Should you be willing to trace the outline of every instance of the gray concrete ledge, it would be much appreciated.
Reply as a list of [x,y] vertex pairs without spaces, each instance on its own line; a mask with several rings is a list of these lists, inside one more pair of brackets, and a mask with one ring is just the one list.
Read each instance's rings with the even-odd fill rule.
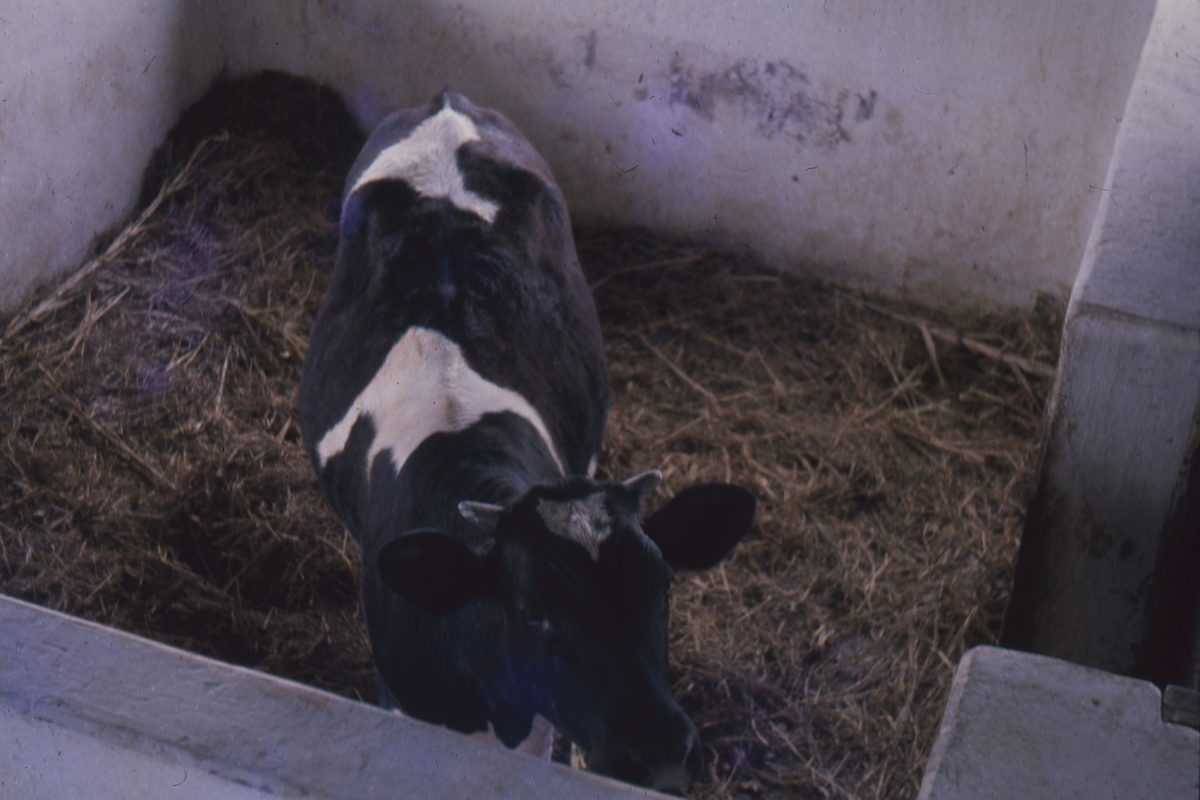
[[595,798],[662,797],[656,794],[529,757],[292,682],[208,659],[0,595],[0,797],[24,800],[86,798],[230,798],[234,800],[267,797],[348,798]]
[[1009,798],[1027,800],[1194,800],[1200,796],[1200,731],[1162,721],[1162,697],[1155,685],[1046,657],[991,647],[977,647],[968,652],[958,667],[947,704],[940,733],[932,752],[918,800]]

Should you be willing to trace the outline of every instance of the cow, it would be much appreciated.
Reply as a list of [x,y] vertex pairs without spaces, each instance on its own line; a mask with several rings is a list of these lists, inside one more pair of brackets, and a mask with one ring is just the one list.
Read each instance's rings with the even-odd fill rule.
[[382,706],[465,733],[487,730],[511,748],[547,722],[583,750],[590,770],[659,789],[681,790],[697,776],[703,761],[696,728],[672,696],[668,682],[668,586],[675,570],[706,570],[728,555],[752,524],[756,498],[739,485],[711,483],[688,487],[652,514],[640,512],[662,477],[653,469],[619,482],[594,477],[610,396],[601,334],[592,298],[578,261],[565,202],[545,161],[508,118],[446,91],[423,107],[393,113],[373,131],[345,181],[337,255],[329,287],[313,328],[300,386],[299,404],[304,443],[324,496],[361,548],[363,605]]

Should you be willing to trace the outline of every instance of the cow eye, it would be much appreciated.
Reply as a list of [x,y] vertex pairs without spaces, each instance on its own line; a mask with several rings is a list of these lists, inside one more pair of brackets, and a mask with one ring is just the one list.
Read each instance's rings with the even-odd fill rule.
[[553,626],[549,619],[543,614],[523,608],[518,613],[521,624],[528,629],[547,635],[553,633]]

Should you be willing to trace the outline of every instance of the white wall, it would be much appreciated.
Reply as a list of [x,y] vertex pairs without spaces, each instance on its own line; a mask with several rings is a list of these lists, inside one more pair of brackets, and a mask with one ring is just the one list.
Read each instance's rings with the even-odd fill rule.
[[505,111],[518,122],[555,167],[577,219],[640,224],[751,245],[784,267],[804,266],[831,280],[942,302],[1030,305],[1039,290],[1067,296],[1104,180],[1116,126],[1154,4],[1141,0],[894,4],[768,0],[752,3],[622,0],[409,2],[385,12],[375,0],[295,3],[286,19],[274,4],[253,6],[250,24],[229,14],[234,72],[269,65],[312,75],[340,87],[368,123],[395,105],[421,103],[447,83]]
[[0,314],[23,301],[35,286],[79,264],[95,236],[130,215],[150,156],[183,109],[202,94],[221,65],[216,20],[193,5],[145,0],[59,4],[28,0],[0,1]]
[[[120,216],[155,136],[201,77],[225,63],[233,75],[269,67],[317,78],[341,90],[368,125],[393,107],[421,102],[447,84],[512,116],[553,164],[578,221],[638,224],[752,247],[781,267],[805,269],[830,280],[941,304],[1030,305],[1039,290],[1067,295],[1103,184],[1116,126],[1152,9],[1152,0],[1064,0],[1060,2],[873,4],[854,2],[690,2],[686,0],[532,0],[492,1],[253,0],[179,4],[192,19],[172,30],[173,4],[106,2],[63,24],[61,8],[17,0],[34,40],[58,40],[67,54],[26,43],[25,54],[43,67],[27,77],[15,50],[0,50],[0,99],[20,104],[23,122],[11,134],[24,150],[16,180],[0,179],[0,233],[20,237],[22,253],[0,253],[0,271],[17,277],[0,295],[0,307],[11,307],[34,275],[64,270],[83,252],[79,241]],[[48,109],[70,108],[82,85],[93,98],[111,84],[83,67],[76,50],[105,65],[118,87],[101,107],[84,106],[71,116],[71,132],[47,145]],[[93,179],[73,184],[79,208],[68,214],[47,198],[48,186],[71,181],[77,161],[93,165]],[[142,78],[141,67],[156,52],[149,74],[168,63],[186,79]],[[116,115],[138,133],[133,139],[110,123]],[[17,209],[32,195],[47,214]]]

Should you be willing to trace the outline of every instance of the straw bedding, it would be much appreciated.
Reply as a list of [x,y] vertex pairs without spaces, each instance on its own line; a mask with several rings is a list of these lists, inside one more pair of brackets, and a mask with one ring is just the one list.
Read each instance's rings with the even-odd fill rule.
[[[606,335],[614,399],[600,473],[618,478],[650,466],[666,473],[656,503],[696,480],[732,480],[753,487],[761,501],[756,527],[729,562],[712,572],[678,577],[672,599],[672,660],[675,691],[705,740],[709,777],[693,794],[702,797],[901,797],[914,795],[956,661],[972,645],[994,641],[1005,602],[1056,347],[1060,311],[1047,302],[1030,314],[950,317],[767,271],[745,256],[635,231],[580,230],[576,237]],[[221,84],[183,118],[147,171],[141,211],[111,235],[77,274],[0,327],[0,592],[367,701],[375,694],[357,598],[357,548],[323,505],[301,446],[295,408],[299,367],[333,259],[340,182],[363,139],[336,97],[309,83],[273,75]]]

